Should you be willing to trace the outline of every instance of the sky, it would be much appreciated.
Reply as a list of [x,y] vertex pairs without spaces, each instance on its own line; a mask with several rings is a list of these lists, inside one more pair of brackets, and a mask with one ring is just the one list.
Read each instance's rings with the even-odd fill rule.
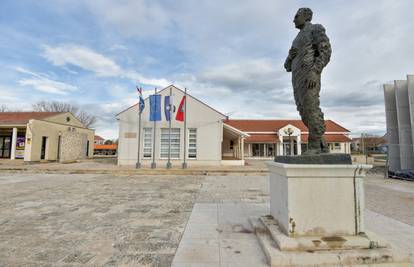
[[314,11],[313,22],[323,24],[332,46],[331,61],[322,73],[321,106],[326,119],[332,119],[350,130],[354,136],[366,133],[381,135],[385,133],[385,115],[382,84],[405,78],[407,74],[413,74],[414,50],[414,37],[410,34],[414,26],[412,15],[414,1],[367,0],[363,1],[339,0],[314,1],[242,0],[213,1],[209,0],[98,0],[94,1],[68,0],[1,0],[0,8],[0,102],[15,110],[30,110],[33,103],[43,100],[70,102],[97,116],[96,133],[106,138],[118,138],[118,126],[114,115],[137,102],[136,85],[142,86],[146,97],[155,89],[173,84],[181,88],[187,87],[189,93],[233,119],[300,119],[294,103],[290,74],[285,71],[283,65],[292,41],[298,32],[292,21],[298,7],[309,7]]

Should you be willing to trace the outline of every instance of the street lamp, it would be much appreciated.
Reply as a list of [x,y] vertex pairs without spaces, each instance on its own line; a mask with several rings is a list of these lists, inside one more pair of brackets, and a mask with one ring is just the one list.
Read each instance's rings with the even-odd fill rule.
[[290,147],[289,151],[290,149],[289,154],[292,155],[293,155],[293,147],[292,143],[291,136],[294,132],[294,130],[293,129],[289,127],[289,128],[284,129],[284,133],[289,136],[289,144],[290,142],[289,149]]

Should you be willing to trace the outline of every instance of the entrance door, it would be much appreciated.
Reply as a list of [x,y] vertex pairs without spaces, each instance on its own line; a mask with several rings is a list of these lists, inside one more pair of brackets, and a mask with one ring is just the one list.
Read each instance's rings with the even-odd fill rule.
[[41,160],[47,159],[46,158],[46,151],[47,137],[42,137],[41,153],[41,158],[40,156]]
[[274,157],[275,155],[275,144],[267,144],[267,157]]
[[297,143],[294,139],[293,142],[293,147],[291,147],[291,142],[287,141],[284,141],[283,145],[283,149],[284,155],[291,155],[292,151],[291,149],[293,149],[293,155],[297,155]]
[[86,158],[88,158],[89,154],[89,141],[88,139],[86,146]]
[[252,145],[252,151],[253,157],[263,157],[264,155],[264,144],[260,144],[257,143],[253,144]]
[[0,158],[10,158],[11,146],[11,137],[9,136],[0,136]]

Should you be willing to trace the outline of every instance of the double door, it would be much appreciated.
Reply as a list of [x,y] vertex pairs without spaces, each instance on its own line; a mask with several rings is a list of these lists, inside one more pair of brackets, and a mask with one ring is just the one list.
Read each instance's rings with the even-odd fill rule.
[[10,158],[11,154],[11,136],[0,136],[0,158]]

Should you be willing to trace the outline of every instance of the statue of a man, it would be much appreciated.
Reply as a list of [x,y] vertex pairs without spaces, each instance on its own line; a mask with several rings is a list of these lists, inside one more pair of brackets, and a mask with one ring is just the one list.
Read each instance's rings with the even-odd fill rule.
[[300,30],[293,42],[284,66],[287,71],[292,73],[292,81],[295,101],[302,120],[309,130],[308,147],[306,154],[316,154],[329,151],[323,137],[325,130],[324,116],[320,108],[319,94],[321,87],[321,74],[324,67],[328,64],[331,54],[331,48],[329,40],[322,25],[311,23],[313,13],[311,9],[307,8],[300,8],[297,12],[294,19],[295,27]]

